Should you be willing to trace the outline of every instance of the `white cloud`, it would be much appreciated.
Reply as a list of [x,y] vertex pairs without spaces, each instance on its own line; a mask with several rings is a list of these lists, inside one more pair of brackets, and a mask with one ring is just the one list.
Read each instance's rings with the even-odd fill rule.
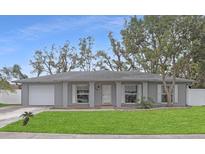
[[38,37],[43,34],[47,33],[63,31],[66,29],[67,23],[63,21],[59,20],[59,21],[58,20],[54,21],[46,23],[47,22],[43,23],[37,23],[33,25],[28,26],[23,28],[18,31],[20,36],[28,38],[30,37],[34,37],[34,38]]
[[115,30],[120,28],[123,26],[126,16],[78,16],[76,19],[76,16],[55,16],[49,20],[33,24],[33,25],[26,26],[19,29],[15,31],[12,30],[5,35],[0,38],[0,43],[12,44],[13,43],[20,40],[35,40],[40,38],[48,34],[50,34],[62,32],[71,32],[74,30],[79,30],[83,32],[81,33],[93,33],[96,31],[102,30],[106,30],[107,32]]
[[8,47],[0,47],[0,55],[5,55],[10,54],[17,51],[16,50],[16,49]]
[[89,32],[90,32],[96,29],[105,29],[109,31],[111,31],[117,27],[118,28],[123,26],[124,22],[124,17],[120,17],[116,16],[117,17],[111,16],[81,16],[77,18],[74,17],[76,16],[71,16],[71,18],[68,18],[66,19],[60,16],[56,18],[56,16],[52,21],[41,23],[37,23],[33,25],[19,29],[18,33],[21,38],[32,39],[36,39],[42,35],[49,33],[53,33],[65,31],[71,31],[74,29],[78,29],[82,31]]

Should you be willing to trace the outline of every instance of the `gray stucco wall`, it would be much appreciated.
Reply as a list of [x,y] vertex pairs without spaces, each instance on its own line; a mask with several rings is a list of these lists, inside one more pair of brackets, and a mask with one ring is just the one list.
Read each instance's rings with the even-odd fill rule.
[[102,84],[98,82],[96,83],[95,84],[95,106],[100,106],[102,103],[102,98],[101,100],[102,96],[101,94],[102,92]]
[[28,106],[29,104],[29,85],[27,84],[23,84],[22,87],[21,97],[21,101],[23,106]]
[[116,106],[116,87],[115,83],[112,83],[111,93],[112,97],[112,105],[115,106]]
[[[176,104],[182,105],[186,105],[186,84],[184,83],[176,83],[178,86],[178,103]],[[148,85],[148,98],[150,98],[155,102],[157,102],[157,96],[158,98],[157,93],[157,89],[158,91],[157,86],[158,84],[162,84],[163,83],[159,83],[149,82]]]
[[184,105],[186,105],[187,102],[186,97],[187,93],[186,95],[187,92],[187,88],[186,90],[187,87],[186,84],[178,84],[178,98],[179,104]]
[[150,99],[154,101],[155,102],[157,102],[157,84],[159,83],[155,83],[149,82],[148,85],[148,99]]
[[72,104],[72,84],[70,83],[68,83],[67,87],[68,85],[68,105]]
[[54,97],[55,107],[63,107],[63,83],[56,83],[54,89],[55,93],[54,91]]
[[[73,83],[69,82],[71,83],[67,83],[67,94],[64,93],[66,92],[63,92],[63,89],[65,89],[65,83],[63,88],[63,83],[55,83],[54,88],[55,91],[54,94],[55,107],[66,107],[65,102],[65,95],[67,98],[67,100],[66,101],[68,105],[72,105],[72,84],[80,84],[84,83],[89,84],[89,82],[77,82]],[[94,96],[95,101],[94,102],[96,107],[101,105],[102,103],[102,85],[105,84],[109,84],[112,86],[111,93],[112,102],[113,106],[116,106],[116,83],[114,82],[96,82],[94,85]],[[179,83],[178,86],[178,104],[181,105],[185,105],[187,101],[186,98],[186,84],[184,83]],[[154,101],[157,102],[157,85],[162,83],[160,83],[148,82],[148,98],[150,98]],[[28,106],[29,104],[29,85],[31,84],[23,84],[22,87],[22,95],[21,99],[23,107],[24,106]],[[135,83],[139,84],[139,82],[124,82],[121,84],[130,83]]]

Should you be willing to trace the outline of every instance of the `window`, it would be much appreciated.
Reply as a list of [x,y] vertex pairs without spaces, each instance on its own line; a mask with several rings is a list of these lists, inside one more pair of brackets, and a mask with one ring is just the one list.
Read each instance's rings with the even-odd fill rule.
[[77,103],[88,103],[89,101],[89,86],[87,85],[77,85],[76,88],[77,93],[76,91],[77,97]]
[[136,103],[137,101],[137,85],[125,85],[125,103]]
[[[165,102],[163,103],[168,102],[167,97],[166,90],[165,92],[165,88],[162,84],[161,92],[162,96],[161,97],[161,102]],[[173,90],[171,96],[171,100],[173,103]],[[171,85],[167,85],[168,89],[170,89]]]

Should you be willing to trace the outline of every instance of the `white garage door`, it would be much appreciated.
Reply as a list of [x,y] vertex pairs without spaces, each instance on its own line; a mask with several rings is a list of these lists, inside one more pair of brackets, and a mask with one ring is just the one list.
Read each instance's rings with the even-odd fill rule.
[[29,105],[54,105],[54,85],[30,85],[29,88]]
[[188,89],[187,92],[187,104],[191,106],[204,106],[205,104],[205,89]]

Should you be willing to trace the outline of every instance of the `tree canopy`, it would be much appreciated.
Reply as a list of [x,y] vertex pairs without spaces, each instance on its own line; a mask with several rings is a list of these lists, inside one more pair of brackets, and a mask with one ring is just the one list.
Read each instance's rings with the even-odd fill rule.
[[151,73],[156,73],[161,74],[164,80],[169,76],[173,76],[173,87],[174,85],[174,81],[176,77],[181,77],[189,79],[193,79],[197,81],[194,87],[205,87],[205,50],[205,16],[144,16],[143,19],[139,19],[135,16],[131,16],[130,19],[126,20],[124,26],[120,32],[121,36],[121,40],[116,40],[112,31],[108,35],[108,39],[110,43],[110,50],[104,50],[98,49],[94,52],[93,47],[95,44],[94,39],[90,36],[79,39],[79,43],[77,47],[73,47],[69,42],[64,43],[62,47],[57,47],[54,45],[50,48],[44,48],[46,49],[36,51],[33,58],[30,63],[33,68],[32,72],[39,76],[43,74],[52,74],[76,70],[87,71],[103,70],[120,71],[141,71]]
[[13,91],[13,89],[11,85],[11,81],[14,80],[19,79],[17,80],[22,79],[24,79],[28,77],[27,75],[22,73],[22,68],[17,64],[16,64],[11,67],[4,67],[1,69],[0,70],[0,90],[4,90]]

